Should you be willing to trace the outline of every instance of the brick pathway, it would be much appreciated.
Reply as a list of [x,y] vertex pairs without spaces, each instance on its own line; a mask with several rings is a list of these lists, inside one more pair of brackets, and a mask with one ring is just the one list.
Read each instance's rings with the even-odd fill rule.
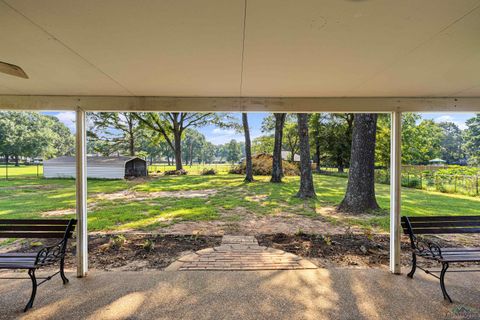
[[293,254],[285,252],[281,250],[259,246],[257,240],[252,236],[224,236],[220,247],[204,249],[180,258],[166,269],[169,270],[179,270],[183,271],[194,270],[277,270],[300,269],[316,269],[317,267],[312,263]]

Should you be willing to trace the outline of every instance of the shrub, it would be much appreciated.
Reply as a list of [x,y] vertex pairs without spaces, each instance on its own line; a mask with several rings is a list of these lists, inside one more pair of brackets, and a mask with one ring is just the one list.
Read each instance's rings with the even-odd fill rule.
[[217,171],[215,169],[211,168],[209,169],[205,168],[199,173],[202,175],[216,175],[217,173]]
[[[271,175],[272,169],[273,155],[262,153],[252,156],[253,175]],[[282,161],[282,166],[284,175],[289,176],[299,175],[299,169],[297,165],[287,161]],[[239,165],[234,167],[229,170],[229,173],[236,174],[245,174],[246,166],[246,162],[244,161]]]
[[154,241],[150,239],[146,239],[142,245],[143,249],[148,252],[150,252],[154,250],[155,245]]
[[110,239],[110,247],[112,248],[116,248],[116,249],[120,248],[124,245],[126,241],[126,237],[123,235],[119,234],[114,236]]
[[173,170],[165,171],[164,174],[166,176],[178,175],[177,176],[183,175],[187,175],[188,172],[186,170],[182,169],[180,170]]

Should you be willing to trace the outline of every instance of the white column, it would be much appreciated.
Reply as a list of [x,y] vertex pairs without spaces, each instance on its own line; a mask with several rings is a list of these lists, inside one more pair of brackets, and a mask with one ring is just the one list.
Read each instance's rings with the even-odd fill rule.
[[390,271],[395,274],[401,274],[400,256],[401,224],[400,220],[401,218],[401,119],[402,117],[401,112],[391,112],[391,155],[390,178],[390,258]]
[[82,109],[78,108],[76,112],[76,201],[77,231],[77,243],[76,247],[77,251],[77,277],[83,277],[87,275],[88,267],[88,242],[87,219],[87,174],[86,137],[86,113]]

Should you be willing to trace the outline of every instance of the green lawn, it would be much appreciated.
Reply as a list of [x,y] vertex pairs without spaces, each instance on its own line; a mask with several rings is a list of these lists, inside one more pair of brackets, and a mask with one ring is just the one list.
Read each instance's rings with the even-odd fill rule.
[[[286,177],[283,184],[272,184],[268,182],[269,177],[256,177],[257,182],[249,184],[243,183],[243,176],[237,175],[222,174],[214,176],[204,176],[192,175],[176,177],[160,177],[145,181],[103,180],[88,180],[89,203],[101,193],[112,193],[124,190],[140,192],[178,191],[216,189],[217,193],[207,198],[181,198],[165,197],[140,200],[117,199],[113,200],[101,199],[96,201],[93,209],[89,211],[89,230],[116,230],[129,229],[150,230],[165,225],[165,220],[186,221],[224,219],[241,219],[233,210],[238,207],[242,207],[258,215],[267,215],[283,211],[312,217],[318,215],[321,207],[339,204],[343,196],[347,178],[315,175],[315,183],[318,199],[305,202],[294,197],[299,185],[299,177]],[[62,179],[28,179],[0,180],[0,218],[31,218],[40,217],[42,212],[73,208],[75,204],[75,187],[74,180]],[[444,194],[404,188],[402,213],[406,215],[474,215],[480,212],[480,198],[456,195]],[[388,231],[389,185],[378,184],[376,188],[378,202],[383,209],[366,217],[341,219],[343,223],[358,225],[368,228],[374,226]],[[332,222],[340,222],[336,218],[330,217]],[[221,216],[221,212],[229,212],[229,215]]]

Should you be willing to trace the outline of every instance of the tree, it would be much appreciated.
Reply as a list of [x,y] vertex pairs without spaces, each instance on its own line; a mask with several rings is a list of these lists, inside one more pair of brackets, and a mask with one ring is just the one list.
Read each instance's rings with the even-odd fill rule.
[[311,166],[310,149],[308,127],[308,114],[298,114],[298,131],[300,150],[300,187],[298,192],[296,196],[303,199],[308,198],[312,198],[316,197],[313,181]]
[[[422,120],[420,115],[413,113],[404,113],[402,116],[402,163],[409,164],[428,164],[429,160],[441,156],[441,142],[444,137],[444,133],[442,128],[432,120]],[[379,117],[378,124],[376,148],[376,158],[382,166],[388,167],[390,162],[390,128],[391,122],[389,116],[384,115]]]
[[185,130],[183,139],[182,144],[182,154],[184,157],[184,163],[187,164],[192,165],[194,160],[201,158],[201,151],[206,141],[205,136],[198,131],[191,128]]
[[254,182],[253,175],[252,155],[251,148],[250,132],[249,130],[248,117],[247,113],[242,113],[242,120],[243,128],[245,139],[245,143],[246,165],[246,172],[245,181],[248,182]]
[[467,128],[465,131],[464,137],[465,143],[464,148],[466,153],[468,157],[468,163],[471,165],[480,166],[480,114],[476,114],[476,116],[467,120],[466,122]]
[[313,146],[315,151],[315,155],[316,171],[320,173],[321,163],[321,152],[322,136],[324,133],[324,126],[323,121],[325,117],[322,113],[313,113],[309,118],[309,125],[310,129],[309,130],[311,138],[310,141],[313,141]]
[[274,136],[272,135],[264,135],[253,139],[252,144],[252,150],[253,154],[265,153],[272,154],[273,154],[274,144]]
[[274,113],[275,121],[274,146],[273,154],[272,171],[272,176],[270,181],[274,183],[278,183],[282,182],[283,171],[282,168],[282,159],[281,155],[282,149],[283,129],[285,121],[286,115],[285,113]]
[[358,213],[362,213],[371,210],[375,210],[379,208],[375,196],[375,182],[374,178],[375,170],[375,147],[377,119],[377,114],[356,114],[353,127],[351,153],[348,182],[345,196],[338,209],[345,212]]
[[73,137],[69,130],[60,122],[52,117],[32,112],[0,112],[0,154],[4,154],[6,161],[13,156],[17,167],[19,164],[20,157],[25,157],[32,158],[37,157],[48,158],[73,151]]
[[233,163],[231,164],[237,163],[239,162],[242,155],[242,148],[241,144],[234,139],[232,139],[226,146],[227,154],[226,161]]
[[458,164],[465,160],[465,154],[462,148],[463,144],[463,138],[462,131],[455,123],[451,122],[442,122],[437,124],[443,131],[442,137],[440,143],[440,157],[444,160],[449,164]]
[[294,163],[294,158],[295,154],[298,154],[299,148],[299,128],[297,123],[295,122],[286,121],[284,125],[284,146],[286,150],[290,152],[290,161]]
[[216,124],[221,126],[224,124],[221,120],[226,116],[218,113],[199,113],[175,112],[173,113],[136,113],[135,115],[144,126],[149,129],[156,132],[163,137],[174,153],[175,157],[176,170],[180,170],[183,169],[182,160],[182,135],[187,128],[194,127],[200,127],[209,124]]
[[93,129],[92,131],[96,133],[98,139],[100,135],[102,140],[110,140],[119,148],[125,148],[130,156],[135,156],[137,147],[136,142],[140,129],[138,118],[135,115],[135,113],[123,112],[98,112],[89,114],[89,118],[93,121]]

